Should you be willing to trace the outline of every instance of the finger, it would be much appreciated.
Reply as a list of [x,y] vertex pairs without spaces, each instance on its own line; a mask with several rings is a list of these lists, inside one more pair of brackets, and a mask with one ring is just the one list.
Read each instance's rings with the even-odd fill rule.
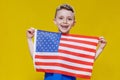
[[27,34],[33,34],[33,31],[30,29],[28,29],[27,32]]
[[29,29],[36,30],[34,29],[36,28],[32,27]]
[[99,39],[104,39],[104,37],[102,36],[100,36]]
[[33,28],[31,28],[29,29],[28,30],[29,33],[34,33],[35,31],[35,29]]
[[32,33],[34,33],[35,32],[35,28],[31,27]]
[[100,42],[102,43],[106,43],[106,40],[105,39],[101,39]]
[[102,43],[106,44],[107,43],[104,37],[102,36],[100,37],[99,38],[99,42]]

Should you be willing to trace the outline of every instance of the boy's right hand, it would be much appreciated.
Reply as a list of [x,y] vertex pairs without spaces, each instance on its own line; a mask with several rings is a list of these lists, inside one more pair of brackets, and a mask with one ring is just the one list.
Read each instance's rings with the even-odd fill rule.
[[27,39],[28,38],[32,38],[34,36],[35,30],[34,28],[29,28],[26,32]]

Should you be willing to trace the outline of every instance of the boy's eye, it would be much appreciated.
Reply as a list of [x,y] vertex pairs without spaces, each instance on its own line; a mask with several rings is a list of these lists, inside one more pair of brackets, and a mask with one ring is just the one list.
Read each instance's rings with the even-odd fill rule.
[[68,18],[68,20],[72,20],[72,18]]
[[74,20],[72,18],[68,18],[69,22],[70,21]]
[[59,19],[63,19],[63,17],[59,17]]

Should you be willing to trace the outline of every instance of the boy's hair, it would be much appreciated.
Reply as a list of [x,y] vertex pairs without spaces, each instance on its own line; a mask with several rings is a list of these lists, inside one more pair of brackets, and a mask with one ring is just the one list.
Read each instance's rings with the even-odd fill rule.
[[69,5],[67,4],[63,4],[61,5],[56,8],[55,17],[56,19],[57,11],[58,11],[63,9],[71,11],[74,13],[74,9]]

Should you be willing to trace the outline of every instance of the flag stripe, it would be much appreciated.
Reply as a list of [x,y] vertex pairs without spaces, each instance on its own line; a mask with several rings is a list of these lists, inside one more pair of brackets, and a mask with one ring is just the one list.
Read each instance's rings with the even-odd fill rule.
[[59,47],[60,46],[68,47],[72,48],[79,49],[86,51],[92,52],[96,52],[96,50],[94,49],[84,47],[80,46],[78,46],[67,44],[60,43]]
[[[79,59],[79,57],[88,58],[88,59],[94,59],[94,56],[88,55],[87,54],[83,54],[79,52],[79,53],[78,52],[75,52],[74,53],[70,51],[65,51],[65,50],[59,50],[60,53],[65,53],[67,56],[66,57],[69,57],[71,55],[71,56],[75,56],[75,59],[77,57],[77,59]],[[72,57],[73,59],[74,57]],[[66,52],[66,53],[65,52]]]
[[80,38],[84,38],[97,39],[98,41],[99,38],[95,36],[89,36],[83,35],[71,34],[62,34],[62,36],[71,36]]
[[[60,55],[63,55],[68,56],[66,57],[74,56],[71,58],[73,58],[77,59],[75,58],[79,59],[79,57],[87,58],[90,59],[94,59],[95,56],[91,56],[86,54],[77,53],[73,52],[75,53],[69,51],[61,50],[59,50],[59,53],[63,53]],[[33,55],[37,55],[50,56],[58,56],[58,52],[37,52]],[[64,54],[64,53],[65,53],[66,54]],[[88,60],[88,62],[89,62],[89,61]]]
[[62,41],[69,41],[74,42],[87,44],[95,46],[98,44],[94,42],[92,42],[81,40],[71,39],[61,38]]
[[85,44],[76,42],[67,41],[61,40],[60,43],[72,45],[80,46],[93,49],[96,49],[96,46],[92,45]]
[[65,65],[67,64],[62,64],[58,63],[60,64],[56,63],[49,63],[39,62],[35,62],[35,65],[40,66],[38,65],[43,66],[52,66],[50,65],[54,66],[67,67],[67,68],[76,70],[80,71],[81,69],[81,71],[92,72],[92,70],[91,69],[81,68],[75,66]]
[[70,36],[66,36],[62,35],[61,38],[72,39],[78,40],[82,40],[86,41],[93,42],[97,43],[98,41],[98,39],[86,38],[82,38]]
[[55,59],[50,60],[52,59],[35,59],[35,62],[46,62],[44,63],[49,62],[49,63],[53,62],[51,63],[55,62],[68,65],[79,67],[84,68],[92,69],[92,66],[86,65],[79,63],[80,64],[76,63],[75,63],[63,60]]
[[[49,57],[53,57],[53,59],[55,59],[61,56],[61,57],[66,57],[66,58],[75,59],[75,60],[85,61],[85,62],[90,62],[90,63],[93,63],[94,60],[93,59],[90,59],[85,57],[81,57],[81,56],[70,55],[70,54],[67,54],[63,52],[63,53],[59,53],[59,56],[58,56],[58,53],[51,53],[51,54],[50,53],[44,53],[43,55],[41,51],[41,54],[36,54],[35,57],[36,58],[36,56],[41,56],[42,57],[42,56],[48,56],[48,59],[49,59]],[[50,54],[50,55],[49,55]],[[57,56],[58,56],[58,57]]]
[[92,56],[96,55],[95,54],[95,53],[87,51],[77,49],[71,48],[60,46],[59,47],[60,50],[64,50],[69,51],[75,53],[73,52],[78,53],[89,55]]
[[70,69],[58,66],[36,66],[37,70],[38,69],[42,68],[40,69],[46,69],[59,70],[71,73],[77,74],[81,74],[90,76],[91,74],[91,72],[81,71]]
[[94,64],[92,63],[83,61],[76,59],[69,58],[60,56],[59,57],[57,56],[42,56],[36,55],[35,58],[38,59],[36,58],[41,59],[51,59],[49,60],[53,59],[57,59],[55,58],[57,57],[63,60],[68,61],[75,63],[78,63],[79,65],[79,63],[92,66]]

